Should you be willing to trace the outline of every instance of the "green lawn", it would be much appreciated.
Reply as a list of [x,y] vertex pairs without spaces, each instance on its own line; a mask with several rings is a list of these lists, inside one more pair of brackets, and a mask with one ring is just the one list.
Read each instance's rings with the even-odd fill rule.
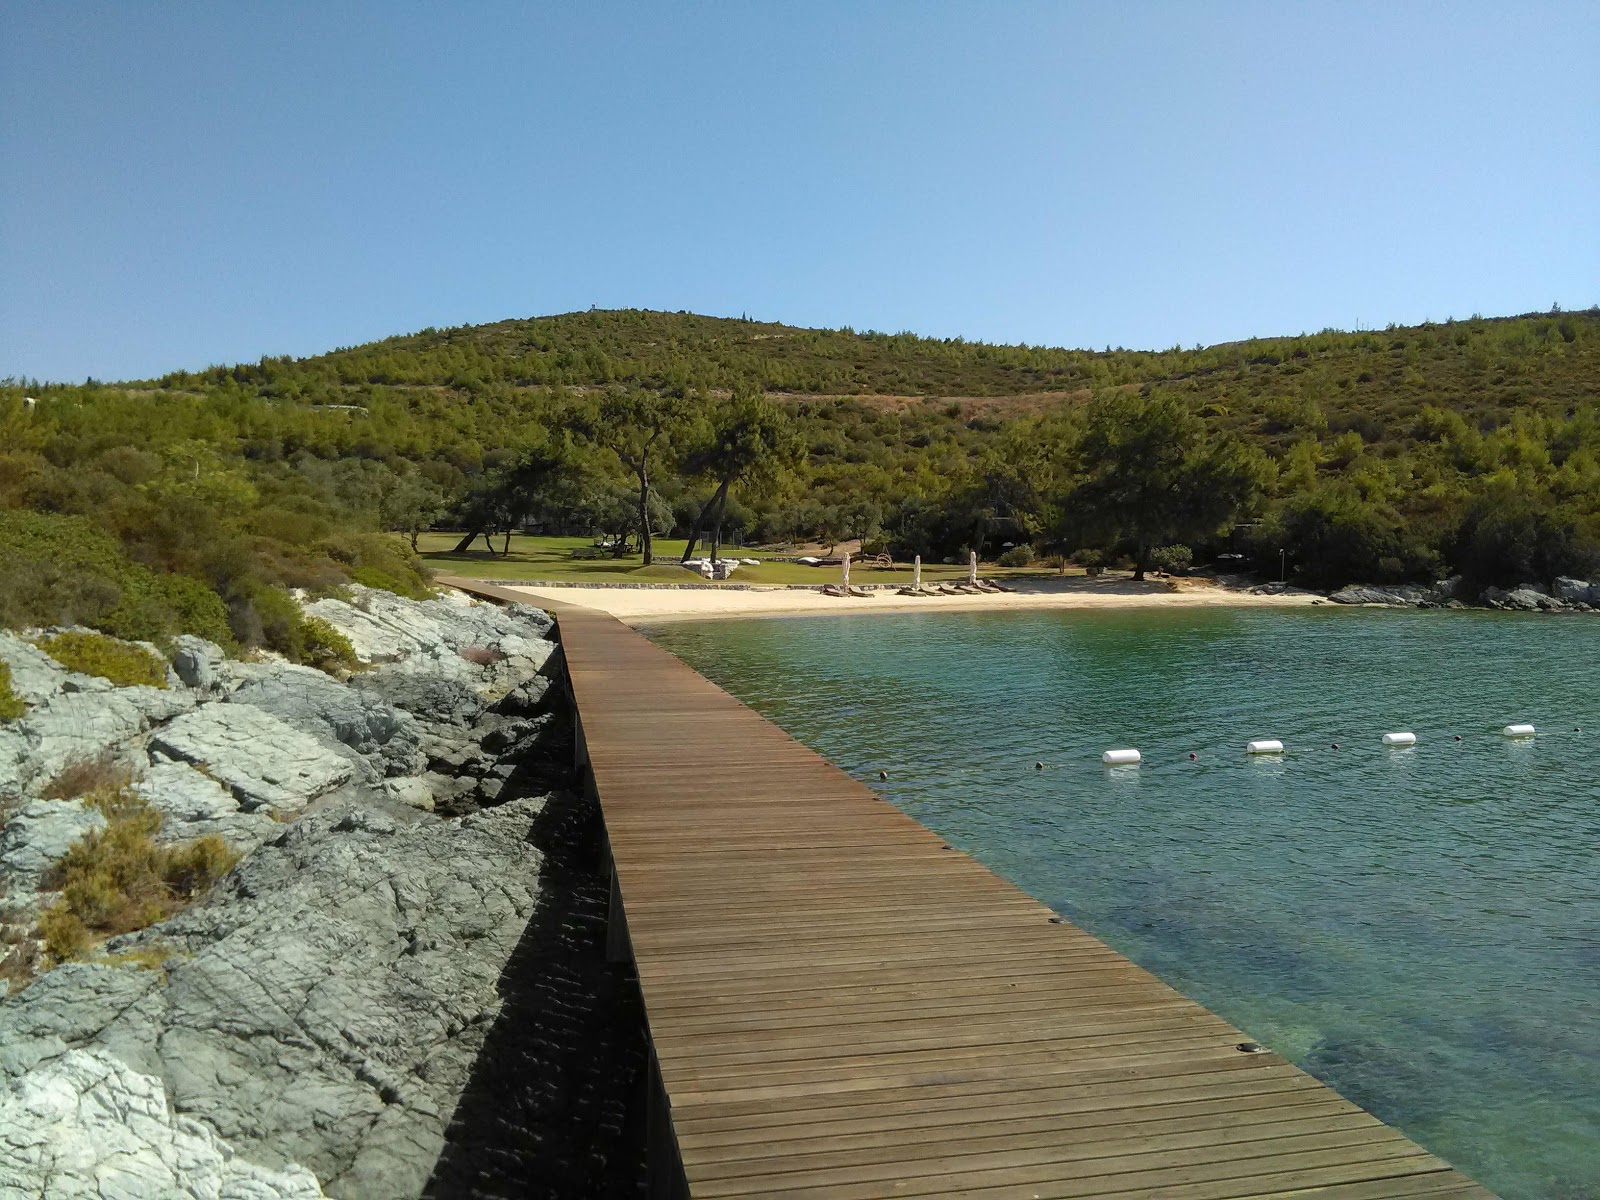
[[[661,582],[721,586],[677,565],[685,546],[684,539],[660,539],[654,542],[656,562],[646,569],[639,554],[619,558],[576,558],[573,551],[588,552],[591,539],[512,535],[508,556],[485,553],[480,539],[470,553],[453,553],[459,534],[425,533],[419,537],[419,550],[428,564],[439,571],[489,579],[588,582]],[[815,567],[783,562],[765,562],[759,566],[741,565],[729,582],[747,584],[821,584],[838,580],[839,567]],[[857,562],[852,565],[851,582],[861,584],[909,584],[912,576],[910,564],[884,569]],[[966,573],[963,565],[924,564],[925,580],[964,578]],[[997,568],[992,564],[979,564],[982,576],[1055,575],[1054,571]],[[725,550],[724,557],[769,559],[772,552],[742,548]]]

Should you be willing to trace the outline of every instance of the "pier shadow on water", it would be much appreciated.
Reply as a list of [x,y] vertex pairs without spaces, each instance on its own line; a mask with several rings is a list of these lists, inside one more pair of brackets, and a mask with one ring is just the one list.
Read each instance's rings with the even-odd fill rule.
[[643,1010],[632,965],[606,962],[605,937],[609,885],[598,804],[574,791],[553,791],[530,833],[530,844],[542,854],[539,903],[499,980],[503,1006],[489,1032],[446,1131],[446,1144],[423,1195],[441,1200],[508,1200],[526,1197],[561,1199],[642,1196],[645,1160],[644,1080],[646,1060]]

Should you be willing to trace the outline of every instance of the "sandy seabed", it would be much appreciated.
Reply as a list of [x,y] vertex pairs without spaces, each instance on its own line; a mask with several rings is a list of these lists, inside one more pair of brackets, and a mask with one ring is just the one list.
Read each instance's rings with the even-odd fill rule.
[[524,594],[537,603],[558,608],[569,605],[604,611],[632,625],[684,620],[929,611],[1007,611],[1063,609],[1111,609],[1131,607],[1212,607],[1216,606],[1301,607],[1323,599],[1304,591],[1278,595],[1261,595],[1198,581],[1136,583],[1126,579],[1093,580],[1077,577],[1057,581],[1026,581],[1013,592],[974,595],[913,597],[885,589],[863,597],[833,597],[814,589],[785,587],[734,589],[711,586],[667,588],[546,587],[499,582],[506,590]]

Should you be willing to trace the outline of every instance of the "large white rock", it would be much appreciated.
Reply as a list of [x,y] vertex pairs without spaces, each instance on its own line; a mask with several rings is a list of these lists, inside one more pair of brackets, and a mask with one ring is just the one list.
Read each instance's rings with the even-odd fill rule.
[[274,1171],[242,1159],[203,1122],[170,1112],[162,1079],[135,1071],[102,1049],[72,1050],[13,1079],[0,1094],[0,1197],[39,1200],[171,1200],[316,1200],[324,1195],[314,1174],[295,1163]]
[[263,710],[361,764],[362,772],[374,782],[381,777],[415,774],[427,765],[420,749],[420,730],[414,717],[388,703],[381,695],[348,686],[320,672],[285,664],[258,673],[241,684],[228,699]]
[[176,719],[153,735],[149,744],[153,754],[194,764],[233,793],[247,812],[269,806],[291,812],[300,810],[312,799],[350,779],[356,767],[312,737],[249,704],[213,703]]
[[454,592],[447,598],[416,602],[374,589],[354,588],[354,603],[328,598],[308,605],[306,611],[329,622],[349,639],[359,658],[371,662],[394,662],[417,655],[434,657],[475,647],[498,651],[506,656],[527,659],[536,671],[550,655],[554,645],[543,636],[551,626],[549,615],[528,606],[503,607],[471,601]]

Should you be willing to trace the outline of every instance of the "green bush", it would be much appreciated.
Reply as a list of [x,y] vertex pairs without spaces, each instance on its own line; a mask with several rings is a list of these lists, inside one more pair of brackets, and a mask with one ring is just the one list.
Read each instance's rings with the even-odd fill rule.
[[146,685],[163,689],[167,686],[165,661],[141,647],[127,644],[98,633],[82,631],[69,631],[39,640],[38,647],[70,670],[105,678],[118,686]]
[[1177,544],[1158,548],[1151,552],[1150,557],[1152,567],[1171,574],[1186,574],[1193,562],[1193,552],[1187,545]]
[[231,642],[226,609],[220,597],[199,579],[181,574],[161,574],[129,559],[116,539],[79,516],[0,509],[0,559],[7,567],[0,575],[0,625],[13,627],[82,624],[127,640],[161,640],[177,633],[193,633],[227,645]]
[[302,612],[297,602],[284,590],[274,587],[260,587],[250,598],[250,605],[259,622],[257,635],[249,640],[262,644],[296,662],[302,661],[305,651],[305,638]]
[[1015,547],[1002,553],[997,560],[998,564],[1003,567],[1026,567],[1033,561],[1034,555],[1031,547],[1023,545]]
[[358,661],[354,648],[346,637],[326,620],[313,616],[308,616],[303,619],[304,645],[302,661],[330,673],[354,667]]
[[12,675],[10,665],[0,661],[0,721],[7,721],[19,718],[25,714],[25,705],[21,698],[16,695],[12,687]]
[[333,673],[354,668],[358,661],[351,643],[334,627],[321,618],[307,616],[293,597],[278,587],[260,587],[249,599],[247,604],[236,612],[236,630],[241,630],[241,640],[264,645],[294,661]]
[[350,569],[350,579],[354,583],[370,588],[404,594],[405,583],[378,568],[360,566]]
[[428,599],[433,594],[427,569],[421,560],[400,537],[381,534],[358,534],[324,542],[322,548],[329,557],[345,566],[351,581],[414,599]]

